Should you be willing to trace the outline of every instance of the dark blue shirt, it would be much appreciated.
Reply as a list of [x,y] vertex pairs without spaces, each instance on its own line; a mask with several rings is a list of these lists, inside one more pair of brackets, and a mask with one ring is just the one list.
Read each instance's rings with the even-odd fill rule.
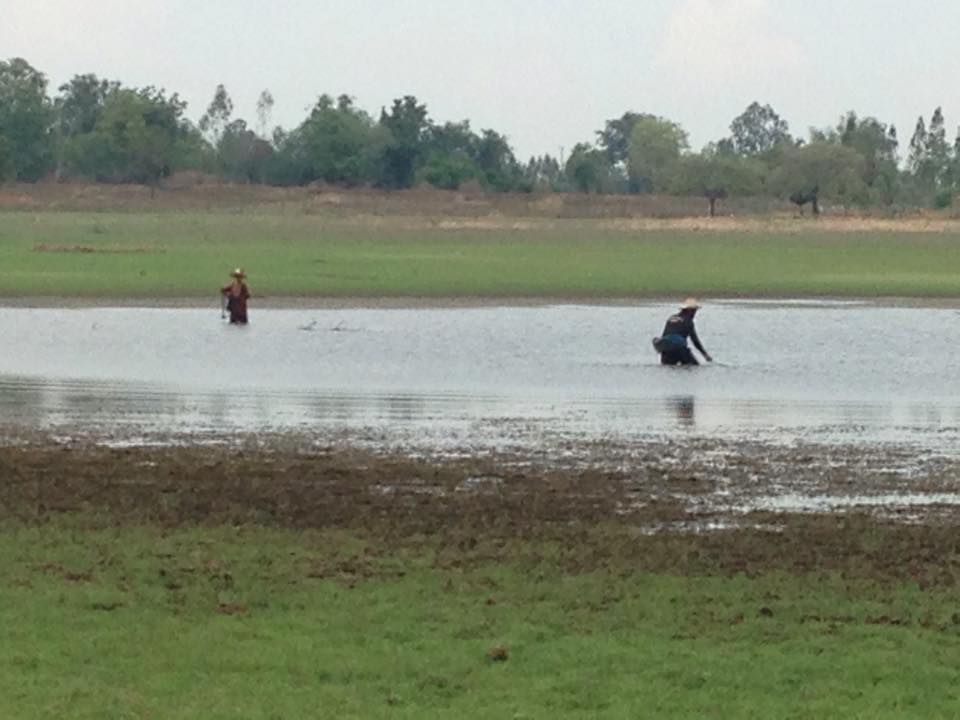
[[693,316],[682,313],[678,313],[668,318],[663,331],[662,336],[673,335],[678,335],[684,338],[689,338],[700,353],[707,354],[698,337],[695,329]]

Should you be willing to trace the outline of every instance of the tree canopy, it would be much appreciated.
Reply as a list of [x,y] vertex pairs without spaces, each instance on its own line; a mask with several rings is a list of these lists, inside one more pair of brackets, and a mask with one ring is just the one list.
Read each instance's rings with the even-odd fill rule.
[[8,61],[0,61],[0,177],[30,181],[39,179],[49,168],[53,159],[53,126],[55,119],[53,104],[47,96],[47,78],[22,58],[14,58]]
[[471,187],[492,192],[667,193],[702,196],[711,215],[725,198],[759,195],[791,199],[798,204],[949,206],[960,187],[960,133],[951,141],[941,107],[918,119],[903,158],[895,126],[848,110],[832,127],[811,129],[806,138],[792,136],[788,122],[770,105],[755,100],[730,122],[730,133],[698,151],[690,147],[687,132],[679,123],[655,113],[630,109],[602,122],[592,141],[578,142],[565,160],[548,154],[519,161],[507,135],[490,128],[474,129],[469,120],[434,121],[425,102],[411,94],[396,98],[374,115],[360,108],[349,94],[321,94],[297,127],[270,127],[275,100],[266,88],[257,96],[254,123],[235,115],[235,103],[225,85],[216,85],[208,105],[195,124],[186,117],[187,104],[175,93],[152,87],[132,87],[91,74],[77,74],[51,97],[46,76],[22,58],[0,59],[0,182],[76,177],[105,182],[137,182],[155,186],[163,177],[181,170],[196,170],[237,182],[300,185],[315,183],[347,187],[408,188],[423,184],[449,190]]
[[674,122],[659,117],[645,116],[635,120],[629,137],[628,152],[628,174],[631,185],[641,192],[664,192],[668,187],[678,165],[682,153],[688,149],[687,133]]

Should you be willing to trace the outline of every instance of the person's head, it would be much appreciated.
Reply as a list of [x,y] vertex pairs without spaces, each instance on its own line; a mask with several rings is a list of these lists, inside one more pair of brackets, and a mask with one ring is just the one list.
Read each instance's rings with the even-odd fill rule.
[[701,307],[695,298],[690,297],[684,301],[680,308],[680,313],[692,317],[696,314],[697,310]]
[[242,282],[246,276],[242,268],[236,268],[231,274],[235,281],[236,282]]

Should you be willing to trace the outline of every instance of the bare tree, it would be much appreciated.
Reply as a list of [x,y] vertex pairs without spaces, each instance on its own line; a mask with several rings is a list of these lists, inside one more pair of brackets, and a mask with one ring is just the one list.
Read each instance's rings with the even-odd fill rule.
[[274,99],[269,90],[266,89],[261,92],[257,102],[258,134],[262,137],[267,137],[268,133],[268,129],[274,105]]
[[214,96],[204,115],[199,122],[199,129],[206,134],[207,138],[215,148],[229,123],[233,112],[233,104],[223,84],[218,84]]

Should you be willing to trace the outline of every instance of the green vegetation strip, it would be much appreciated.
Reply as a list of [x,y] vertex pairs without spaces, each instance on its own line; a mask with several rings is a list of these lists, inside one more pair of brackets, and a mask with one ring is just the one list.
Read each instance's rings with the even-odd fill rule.
[[261,213],[5,213],[0,218],[0,296],[212,297],[233,266],[246,267],[252,289],[261,296],[614,297],[681,295],[764,296],[953,296],[960,291],[960,233],[837,232],[771,233],[702,232],[682,230],[631,231],[592,221],[563,221],[522,229],[495,227],[477,230],[478,222],[433,224],[421,218],[416,223],[388,218],[350,219],[276,211]]
[[[773,569],[745,574],[687,575],[632,569],[625,558],[601,567],[569,568],[570,550],[544,540],[497,542],[497,560],[484,560],[484,542],[468,552],[423,540],[395,550],[356,532],[217,527],[168,529],[133,527],[107,529],[74,516],[37,525],[8,520],[0,528],[0,717],[31,718],[405,718],[788,717],[847,718],[954,717],[960,702],[960,619],[955,586],[918,587],[915,583],[844,578],[839,572],[796,575]],[[584,541],[605,542],[597,533]]]

